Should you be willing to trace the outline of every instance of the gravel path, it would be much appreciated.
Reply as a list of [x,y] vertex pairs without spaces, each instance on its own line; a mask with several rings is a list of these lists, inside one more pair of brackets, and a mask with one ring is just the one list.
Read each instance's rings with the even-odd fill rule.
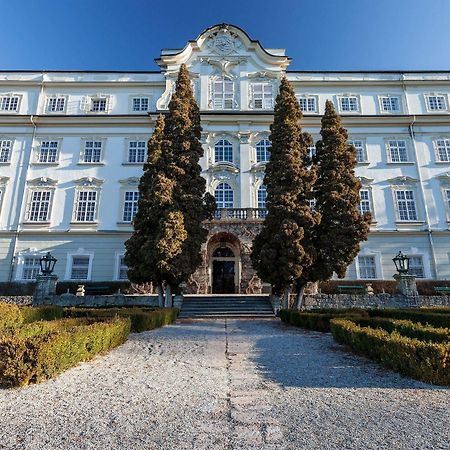
[[330,335],[304,331],[286,326],[275,320],[242,321],[236,320],[182,322],[154,331],[132,335],[127,343],[107,355],[67,371],[55,380],[17,390],[0,390],[0,448],[33,450],[86,449],[124,449],[128,450],[203,449],[225,450],[250,449],[272,450],[335,449],[449,449],[450,391],[407,379],[382,369],[366,360],[347,353],[334,343]]

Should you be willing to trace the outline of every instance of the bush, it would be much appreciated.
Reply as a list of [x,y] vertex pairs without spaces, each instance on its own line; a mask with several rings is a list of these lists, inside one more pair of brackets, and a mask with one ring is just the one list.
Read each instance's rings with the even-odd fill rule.
[[130,288],[130,282],[126,281],[85,281],[75,282],[63,281],[57,283],[56,294],[59,295],[69,292],[75,295],[79,285],[84,285],[87,293],[88,293],[90,287],[101,287],[106,289],[100,293],[102,295],[109,295],[116,294],[119,290],[123,292]]
[[439,293],[434,290],[435,287],[450,287],[450,281],[440,280],[431,280],[423,281],[417,280],[417,287],[419,295],[433,296],[440,295],[444,295]]
[[178,317],[178,309],[172,308],[151,309],[147,308],[132,307],[130,308],[66,308],[66,315],[69,317],[82,317],[105,318],[118,316],[123,317],[129,317],[131,320],[131,331],[137,333],[157,328],[172,323]]
[[280,317],[283,322],[296,326],[316,331],[325,332],[330,332],[330,320],[337,317],[368,317],[367,313],[361,310],[339,310],[337,309],[332,312],[328,312],[328,310],[319,310],[312,312],[305,312],[291,309],[287,310],[280,310]]
[[111,349],[125,342],[130,331],[130,320],[126,318],[113,318],[102,322],[86,319],[72,319],[47,322],[37,322],[15,329],[10,329],[0,334],[0,385],[7,387],[21,386],[51,378],[80,362],[92,359],[95,355]]
[[23,323],[23,319],[20,308],[14,304],[0,303],[0,329],[19,326]]
[[10,282],[0,282],[0,296],[33,296],[35,289],[36,285],[36,281],[22,282],[18,282],[12,281]]
[[417,339],[412,339],[401,335],[395,331],[391,334],[384,330],[368,328],[362,328],[350,320],[342,319],[332,319],[331,324],[331,330],[335,339],[340,343],[350,346],[353,350],[381,363],[385,366],[407,376],[433,384],[446,385],[450,384],[450,372],[448,368],[450,356],[450,343],[423,342]]
[[[363,280],[330,280],[328,281],[319,282],[319,289],[321,293],[326,294],[335,294],[342,293],[337,290],[337,286],[351,286],[355,285],[359,286],[369,284],[371,284],[375,294],[379,294],[384,293],[392,294],[396,293],[397,289],[397,282],[388,280],[369,280],[371,281]],[[360,294],[364,294],[361,291]]]
[[377,310],[368,310],[370,317],[381,317],[405,320],[410,320],[413,322],[418,322],[424,325],[428,324],[440,328],[450,328],[450,314],[425,312],[415,309],[377,309]]
[[424,325],[407,320],[399,320],[379,317],[377,318],[372,318],[368,319],[364,318],[360,319],[350,319],[355,323],[362,327],[370,327],[376,329],[382,329],[390,333],[396,331],[403,336],[424,341],[439,342],[446,342],[450,341],[450,329],[446,328],[437,328]]
[[0,303],[0,329],[12,327],[18,327],[24,324],[42,320],[50,320],[62,318],[64,314],[63,308],[56,306],[28,307],[20,307],[14,304]]

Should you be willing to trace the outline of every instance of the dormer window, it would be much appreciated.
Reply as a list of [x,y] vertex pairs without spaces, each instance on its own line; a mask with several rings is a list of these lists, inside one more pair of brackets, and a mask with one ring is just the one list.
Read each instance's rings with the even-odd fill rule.
[[359,100],[358,96],[346,95],[341,95],[343,96],[338,96],[339,106],[339,108],[340,112],[344,113],[355,112],[360,112],[359,101]]
[[47,100],[47,112],[49,113],[64,112],[65,110],[66,102],[66,98],[63,96],[59,96],[55,97],[49,97]]
[[252,83],[252,105],[254,109],[273,109],[273,87],[271,83]]
[[103,98],[101,99],[91,99],[91,104],[90,111],[93,112],[105,112],[106,110],[107,104],[107,100]]
[[0,98],[0,111],[5,112],[18,112],[19,110],[20,100],[20,96],[18,95],[14,95],[8,94],[6,95],[1,95]]
[[233,109],[235,105],[234,94],[234,82],[231,80],[222,78],[213,81],[212,90],[212,97],[213,109]]

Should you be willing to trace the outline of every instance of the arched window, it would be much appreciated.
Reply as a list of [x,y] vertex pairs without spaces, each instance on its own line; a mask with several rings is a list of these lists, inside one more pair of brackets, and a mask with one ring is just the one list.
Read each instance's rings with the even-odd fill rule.
[[218,247],[214,252],[212,256],[215,257],[233,257],[235,256],[233,252],[230,248],[226,247]]
[[215,152],[215,163],[224,162],[228,162],[232,163],[233,161],[233,146],[228,140],[222,139],[216,143],[214,148]]
[[256,145],[256,159],[257,163],[269,161],[270,157],[270,153],[269,149],[271,146],[271,142],[267,139],[261,139]]
[[257,200],[258,208],[266,208],[266,202],[267,192],[266,187],[265,185],[261,185],[258,189],[257,194]]
[[224,78],[220,78],[213,82],[212,97],[213,109],[234,109],[234,84],[232,80]]
[[214,194],[215,200],[216,198],[217,208],[233,208],[233,203],[234,195],[233,190],[228,183],[220,183],[216,188]]

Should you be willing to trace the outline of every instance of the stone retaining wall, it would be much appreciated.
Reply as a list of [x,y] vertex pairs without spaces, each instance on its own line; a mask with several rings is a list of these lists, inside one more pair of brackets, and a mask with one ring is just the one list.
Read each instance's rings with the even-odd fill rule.
[[9,295],[11,296],[0,296],[0,303],[8,303],[20,305],[31,305],[33,297],[31,296],[15,296]]
[[306,309],[323,308],[397,308],[414,307],[437,306],[446,306],[450,307],[450,296],[443,295],[435,296],[424,296],[406,297],[387,294],[367,295],[345,294],[318,294],[305,296],[305,303]]

